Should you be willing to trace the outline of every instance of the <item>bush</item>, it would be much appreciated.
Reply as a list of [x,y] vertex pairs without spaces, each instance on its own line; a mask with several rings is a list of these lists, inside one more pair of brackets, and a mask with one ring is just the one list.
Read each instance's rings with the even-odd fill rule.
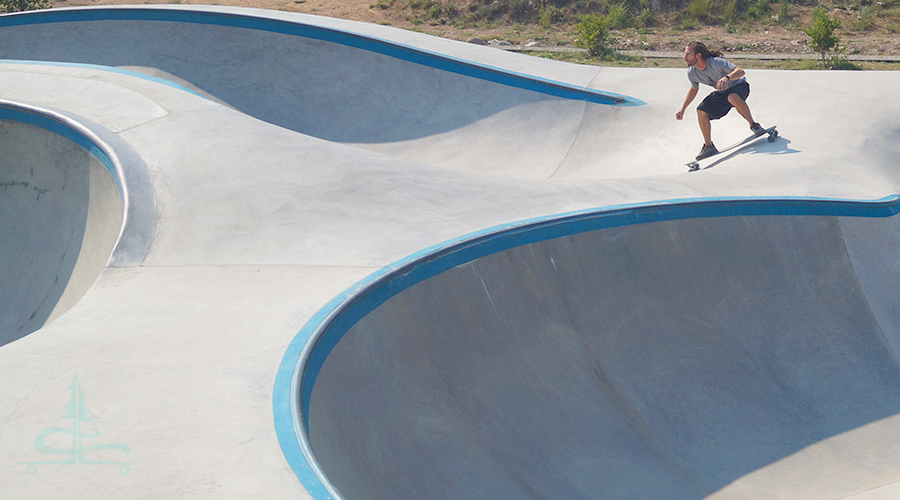
[[6,13],[20,12],[30,10],[47,9],[51,7],[49,0],[0,0],[0,5],[3,5]]
[[653,26],[657,23],[653,11],[649,8],[643,8],[633,19],[633,23],[635,27],[640,28],[645,28]]
[[711,0],[691,0],[688,6],[687,11],[691,18],[700,22],[704,22],[709,16],[712,3]]
[[628,27],[629,9],[628,5],[621,3],[610,6],[607,18],[607,27],[611,29],[622,29]]
[[750,6],[747,12],[750,17],[757,19],[763,18],[769,14],[770,10],[770,5],[769,0],[758,0]]
[[722,14],[724,21],[726,25],[733,25],[737,24],[740,20],[740,11],[736,0],[727,0],[724,5]]
[[823,66],[828,66],[827,60],[830,58],[833,62],[840,58],[841,51],[839,47],[840,39],[834,32],[841,26],[840,20],[828,15],[823,7],[819,7],[814,10],[811,24],[802,30],[811,38],[809,45],[810,48],[821,55]]
[[597,16],[592,14],[588,14],[581,17],[576,27],[576,31],[578,38],[576,44],[578,47],[586,49],[592,56],[604,58],[609,58],[614,54],[614,50],[612,46],[614,41],[608,29],[608,19]]
[[543,29],[550,29],[552,25],[560,22],[564,20],[564,14],[555,6],[550,6],[539,10],[538,23]]

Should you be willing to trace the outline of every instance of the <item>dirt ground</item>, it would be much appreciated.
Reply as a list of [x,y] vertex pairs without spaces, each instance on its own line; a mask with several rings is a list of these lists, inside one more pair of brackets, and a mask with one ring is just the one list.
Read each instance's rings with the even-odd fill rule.
[[[499,40],[524,45],[531,43],[543,46],[574,46],[575,35],[571,26],[554,26],[548,30],[536,25],[506,24],[462,28],[433,21],[429,22],[416,18],[416,13],[396,1],[391,8],[379,8],[375,0],[150,0],[140,2],[133,0],[81,0],[77,2],[65,1],[53,1],[55,7],[114,4],[187,4],[191,3],[248,7],[304,13],[393,26],[457,40],[465,41],[475,37],[485,40]],[[775,24],[744,27],[732,34],[719,26],[704,26],[694,29],[680,29],[662,26],[638,31],[633,29],[614,32],[618,48],[638,50],[681,51],[687,41],[700,40],[712,48],[718,48],[727,53],[743,52],[754,53],[812,53],[807,45],[809,37],[801,31],[808,21],[811,8],[795,6],[791,12],[792,22],[786,27]],[[858,24],[859,16],[852,12],[838,9],[833,12],[844,22],[838,33],[846,55],[900,55],[900,26],[900,20],[878,18],[871,28],[864,30],[853,30]]]

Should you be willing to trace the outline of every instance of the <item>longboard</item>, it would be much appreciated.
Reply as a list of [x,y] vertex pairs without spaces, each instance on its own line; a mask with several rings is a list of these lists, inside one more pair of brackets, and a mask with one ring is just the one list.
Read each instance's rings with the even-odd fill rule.
[[778,136],[778,131],[776,130],[776,126],[772,126],[762,131],[764,132],[759,135],[754,134],[741,141],[719,151],[715,154],[700,160],[694,160],[684,165],[692,172],[700,169],[700,162],[716,157],[730,151],[735,151],[747,146],[754,142],[755,140],[767,135],[768,142],[774,142]]

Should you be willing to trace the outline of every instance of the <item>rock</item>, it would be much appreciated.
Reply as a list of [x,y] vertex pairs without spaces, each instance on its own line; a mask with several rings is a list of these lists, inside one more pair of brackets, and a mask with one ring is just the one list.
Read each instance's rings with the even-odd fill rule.
[[484,40],[480,38],[476,37],[473,37],[466,40],[466,43],[470,43],[485,46],[489,44]]

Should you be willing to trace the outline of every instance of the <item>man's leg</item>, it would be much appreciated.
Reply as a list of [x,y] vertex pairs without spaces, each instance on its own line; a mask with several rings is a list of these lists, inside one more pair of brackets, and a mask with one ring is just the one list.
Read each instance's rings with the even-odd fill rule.
[[728,101],[748,123],[751,126],[755,123],[748,105],[746,104],[745,100],[735,93],[728,94]]
[[697,111],[699,124],[704,141],[704,145],[712,145],[711,132],[711,121],[709,115],[704,111],[698,109]]

